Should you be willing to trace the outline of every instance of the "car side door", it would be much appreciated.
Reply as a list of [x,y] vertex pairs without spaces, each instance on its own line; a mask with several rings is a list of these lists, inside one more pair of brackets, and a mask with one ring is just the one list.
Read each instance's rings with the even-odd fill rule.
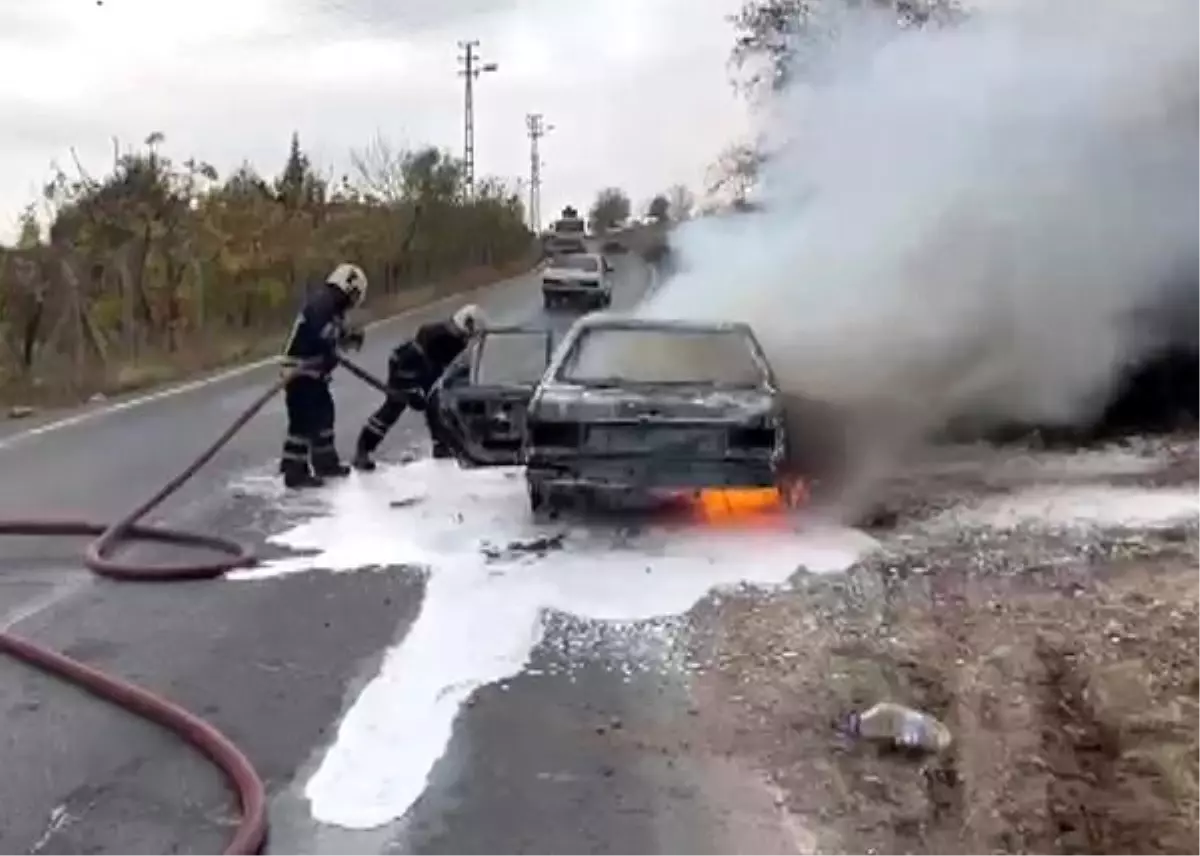
[[439,392],[437,405],[444,424],[454,441],[454,452],[460,463],[466,466],[509,466],[519,464],[529,402],[549,362],[554,343],[552,330],[538,327],[507,327],[490,329],[474,339],[464,354],[464,364],[452,378],[449,371]]

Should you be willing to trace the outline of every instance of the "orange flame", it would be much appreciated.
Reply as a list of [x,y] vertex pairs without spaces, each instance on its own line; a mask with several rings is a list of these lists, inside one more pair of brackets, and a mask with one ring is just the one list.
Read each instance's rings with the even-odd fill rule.
[[782,489],[773,487],[761,488],[733,488],[727,487],[702,489],[697,493],[694,506],[700,519],[707,523],[745,521],[775,517],[788,508],[793,508],[808,502],[808,491],[806,485],[799,480]]

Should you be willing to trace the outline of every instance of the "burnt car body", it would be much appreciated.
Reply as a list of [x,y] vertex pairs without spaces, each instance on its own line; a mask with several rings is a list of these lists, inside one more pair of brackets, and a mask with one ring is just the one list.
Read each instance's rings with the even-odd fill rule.
[[788,451],[783,400],[759,342],[747,324],[651,320],[597,313],[578,320],[557,348],[526,409],[524,442],[519,459],[525,465],[531,508],[555,507],[578,498],[636,500],[678,496],[713,487],[738,488],[785,487]]
[[448,368],[439,381],[432,397],[432,405],[438,408],[442,423],[452,439],[452,451],[460,464],[469,467],[519,464],[524,437],[525,415],[530,398],[549,361],[553,346],[553,336],[550,330],[538,327],[508,326],[489,328],[474,336],[458,360]]

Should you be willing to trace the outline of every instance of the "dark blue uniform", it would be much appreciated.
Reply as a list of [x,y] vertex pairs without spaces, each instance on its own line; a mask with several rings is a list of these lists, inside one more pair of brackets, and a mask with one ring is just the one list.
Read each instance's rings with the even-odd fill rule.
[[445,434],[435,408],[428,400],[430,392],[448,366],[464,351],[469,337],[450,322],[437,322],[421,326],[413,338],[398,345],[389,356],[387,386],[401,393],[401,397],[389,397],[368,419],[358,438],[356,464],[371,469],[370,457],[407,407],[423,410],[436,457],[445,454]]
[[287,434],[284,442],[280,469],[290,487],[314,484],[322,477],[344,475],[349,471],[339,459],[334,440],[335,407],[329,386],[331,373],[337,364],[337,347],[346,338],[345,315],[351,304],[350,297],[334,286],[325,283],[302,307],[284,349],[283,364],[291,368],[304,367],[305,373],[290,380],[286,386]]

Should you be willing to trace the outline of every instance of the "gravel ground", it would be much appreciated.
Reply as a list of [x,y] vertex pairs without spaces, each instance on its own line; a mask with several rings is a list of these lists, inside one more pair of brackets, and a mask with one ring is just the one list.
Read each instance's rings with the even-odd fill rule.
[[[787,592],[742,592],[711,601],[698,615],[695,659],[708,664],[694,682],[696,728],[713,754],[758,774],[798,852],[1195,853],[1197,839],[1197,566],[1200,556],[1196,511],[1197,442],[1193,435],[1129,441],[1119,447],[1065,454],[1030,448],[951,448],[886,486],[868,517],[882,549],[845,575],[819,576],[800,572]],[[848,712],[889,698],[940,717],[956,735],[952,748],[941,756],[918,758],[881,751],[843,736],[835,726]]]

